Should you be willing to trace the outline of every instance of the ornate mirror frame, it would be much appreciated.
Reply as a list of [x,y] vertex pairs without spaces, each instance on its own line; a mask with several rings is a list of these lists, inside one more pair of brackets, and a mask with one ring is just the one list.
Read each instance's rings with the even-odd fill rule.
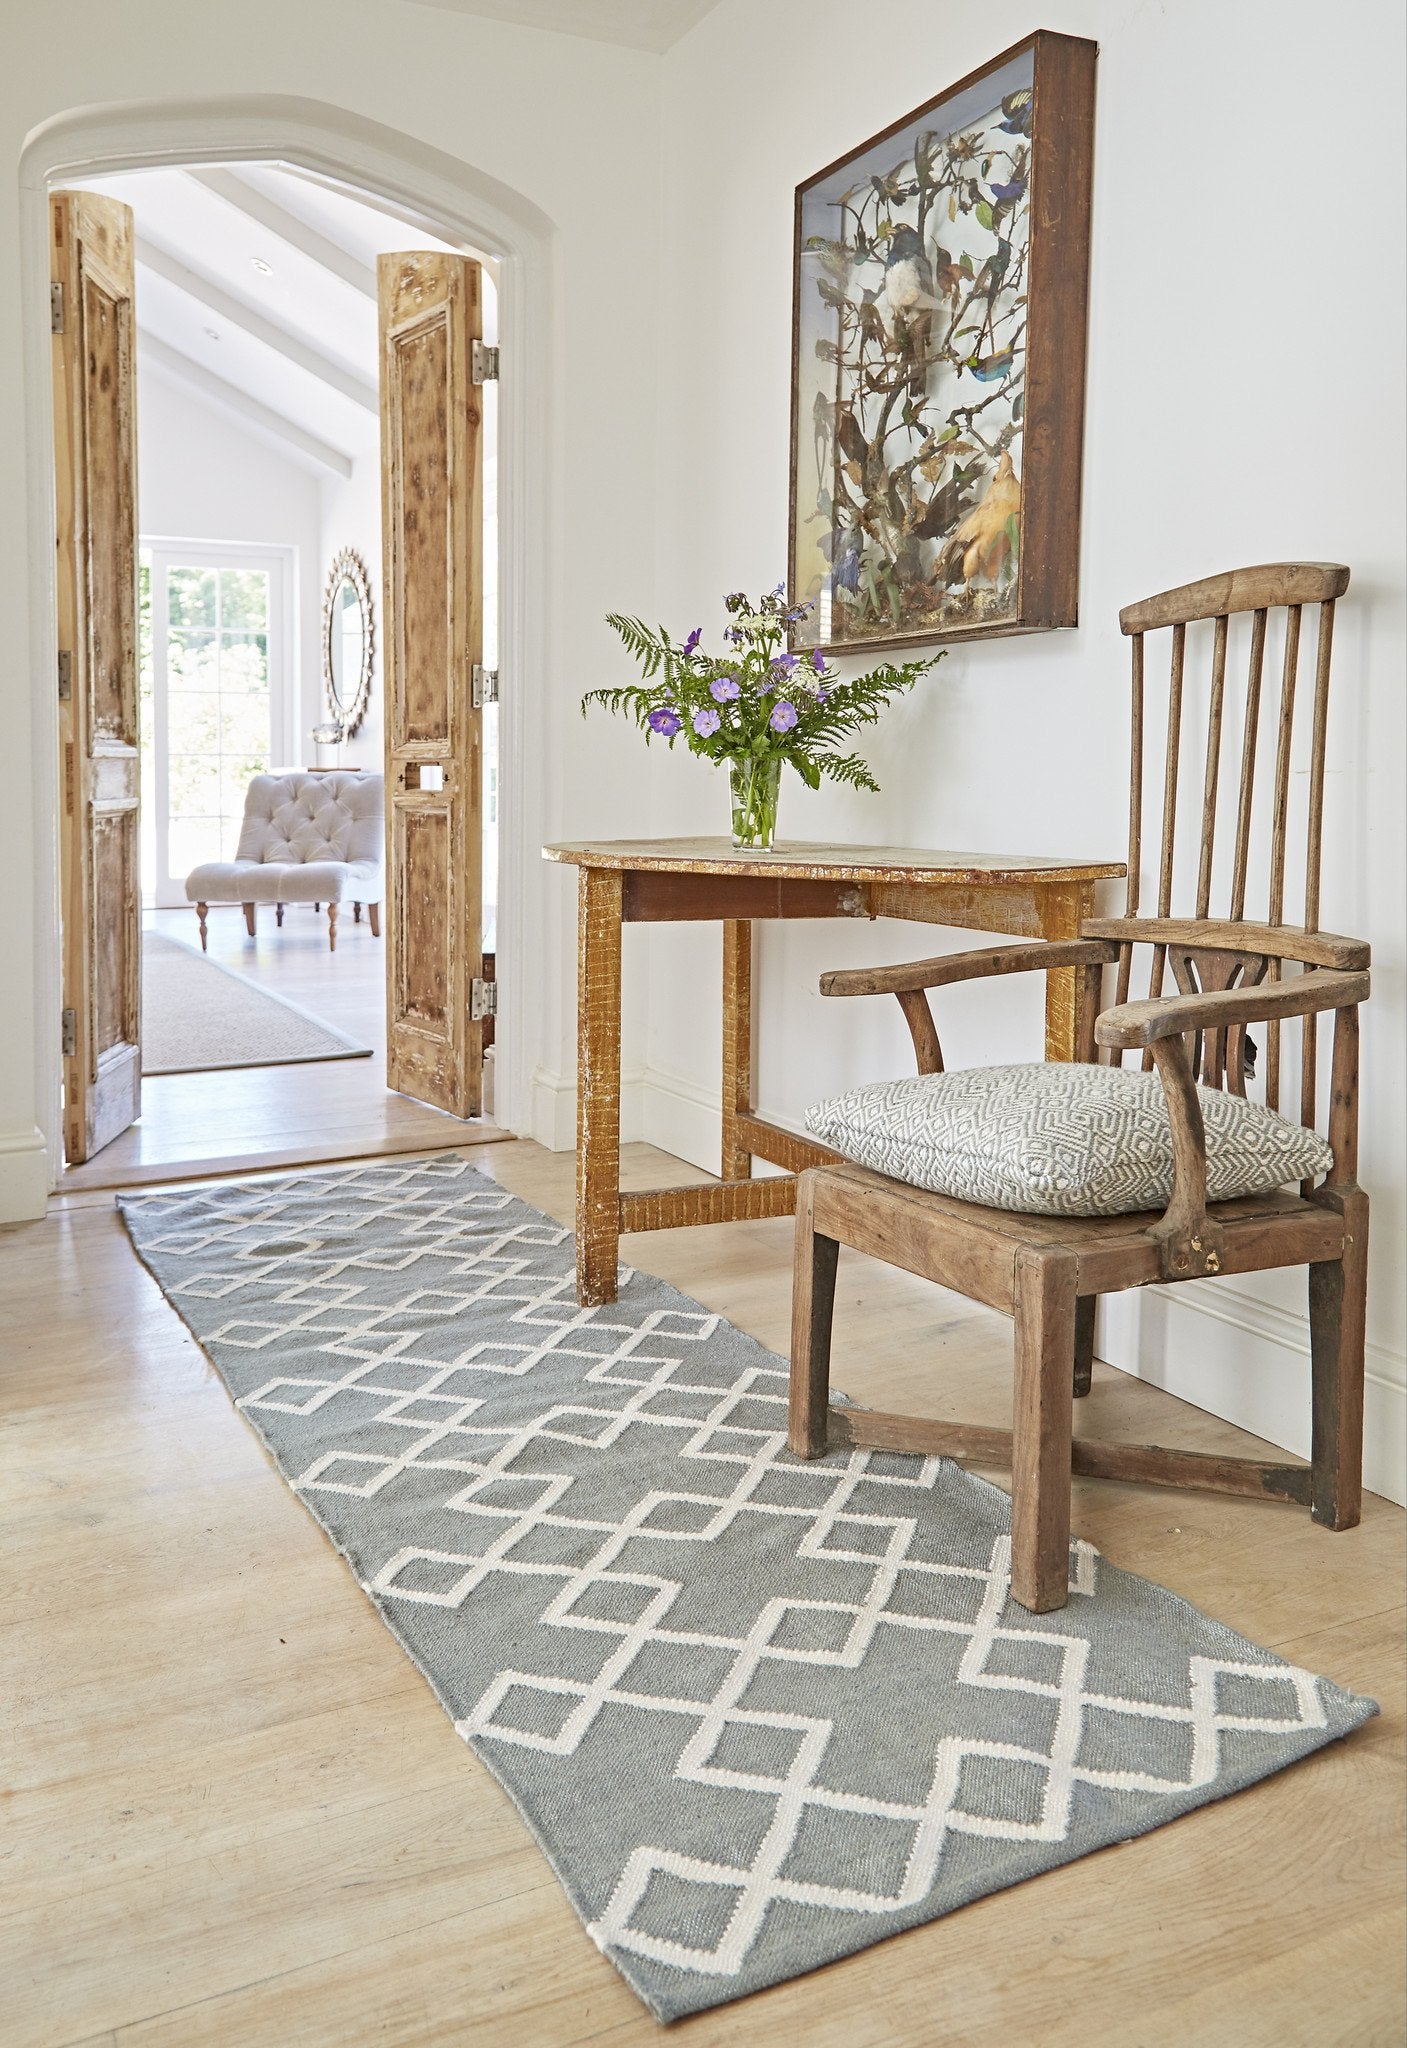
[[[330,568],[324,594],[322,629],[322,656],[324,685],[330,709],[343,726],[344,737],[352,737],[358,731],[366,711],[370,693],[374,656],[374,622],[370,584],[365,564],[355,549],[345,548],[336,553]],[[349,689],[344,701],[337,693],[332,656],[332,635],[336,619],[335,605],[338,592],[344,583],[351,583],[360,605],[364,627],[360,673],[354,689]]]

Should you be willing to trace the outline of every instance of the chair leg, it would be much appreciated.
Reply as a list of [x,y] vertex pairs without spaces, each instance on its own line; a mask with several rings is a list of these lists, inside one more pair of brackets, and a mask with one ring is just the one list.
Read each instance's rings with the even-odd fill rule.
[[208,905],[204,902],[198,902],[196,905],[201,946],[203,952],[208,951],[207,940],[207,917]]
[[354,922],[360,923],[361,919],[362,906],[360,902],[354,900],[353,907]]
[[335,952],[337,933],[338,904],[331,901],[328,905],[328,924],[329,950]]
[[368,916],[372,937],[380,937],[380,903],[368,903],[367,908]]
[[1342,1260],[1310,1265],[1308,1282],[1312,1365],[1312,1512],[1314,1519],[1337,1531],[1357,1526],[1361,1515],[1368,1197],[1356,1189],[1341,1200],[1346,1244]]
[[1066,1252],[1024,1247],[1016,1257],[1014,1298],[1015,1350],[1011,1591],[1014,1598],[1031,1612],[1042,1613],[1063,1607],[1067,1602],[1071,1497],[1072,1371],[1076,1337],[1076,1263]]
[[1098,1296],[1079,1296],[1076,1307],[1073,1391],[1074,1398],[1083,1398],[1091,1392],[1094,1348],[1095,1320]]
[[242,906],[248,933],[251,937],[256,936],[256,905],[251,902],[245,902]]
[[831,1336],[839,1245],[836,1240],[815,1233],[813,1222],[814,1203],[810,1175],[804,1173],[798,1181],[794,1262],[788,1441],[791,1451],[805,1459],[820,1456],[826,1450]]
[[282,927],[284,916],[284,905],[281,901],[276,904],[276,921],[278,928]]

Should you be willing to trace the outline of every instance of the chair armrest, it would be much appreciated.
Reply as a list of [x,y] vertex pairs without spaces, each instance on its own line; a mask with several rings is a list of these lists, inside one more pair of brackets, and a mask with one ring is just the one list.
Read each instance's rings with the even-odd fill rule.
[[1102,1013],[1096,1022],[1097,1043],[1123,1049],[1148,1047],[1195,1031],[1219,1029],[1352,1007],[1369,997],[1371,983],[1368,972],[1331,973],[1316,971],[1289,980],[1209,993],[1186,994],[1118,1005]]
[[1171,946],[1249,954],[1268,959],[1292,959],[1307,965],[1346,971],[1366,969],[1371,961],[1368,942],[1327,932],[1307,932],[1301,927],[1212,919],[1181,920],[1136,916],[1085,919],[1082,924],[1083,935],[1127,943]]
[[822,996],[843,996],[913,992],[967,981],[1021,972],[1110,963],[1118,957],[1118,946],[1104,940],[1038,941],[1009,946],[978,949],[895,966],[832,971],[822,975],[819,986]]

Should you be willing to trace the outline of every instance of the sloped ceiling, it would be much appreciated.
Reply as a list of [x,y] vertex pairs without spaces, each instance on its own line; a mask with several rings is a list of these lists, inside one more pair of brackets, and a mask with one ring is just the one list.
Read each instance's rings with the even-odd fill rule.
[[449,246],[360,199],[299,172],[271,164],[144,171],[84,181],[133,207],[137,234],[136,300],[140,370],[187,388],[299,462],[325,474],[349,475],[353,459],[375,447],[378,429],[376,257],[390,250]]
[[660,53],[669,49],[716,5],[719,0],[413,0],[413,4],[431,5],[480,16]]

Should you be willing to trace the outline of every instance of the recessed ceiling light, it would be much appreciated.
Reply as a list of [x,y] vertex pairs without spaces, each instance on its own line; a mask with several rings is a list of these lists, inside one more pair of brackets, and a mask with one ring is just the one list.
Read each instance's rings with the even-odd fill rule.
[[251,258],[252,267],[261,275],[269,276],[273,274],[272,266],[258,256]]

